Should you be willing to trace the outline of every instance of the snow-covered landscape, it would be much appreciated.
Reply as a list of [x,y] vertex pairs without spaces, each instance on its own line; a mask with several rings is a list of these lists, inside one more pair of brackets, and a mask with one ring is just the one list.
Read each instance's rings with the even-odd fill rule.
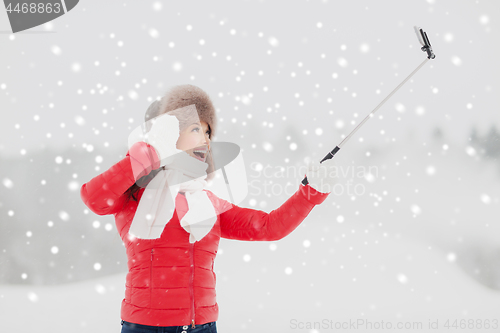
[[80,201],[80,186],[125,157],[129,132],[141,124],[147,107],[173,85],[190,83],[207,91],[217,108],[218,128],[214,141],[237,143],[242,149],[250,192],[240,206],[269,211],[279,207],[298,187],[309,159],[320,159],[340,141],[425,58],[412,27],[420,24],[428,33],[436,55],[376,113],[336,155],[337,185],[324,203],[316,207],[297,229],[282,240],[271,242],[243,242],[221,239],[215,266],[219,309],[218,332],[370,332],[392,330],[410,332],[500,332],[500,120],[498,92],[500,76],[498,37],[500,5],[497,1],[396,0],[347,2],[306,0],[293,2],[225,1],[214,7],[204,2],[110,2],[84,1],[60,18],[25,32],[11,34],[6,12],[0,11],[0,105],[2,112],[0,131],[0,332],[118,332],[127,266],[124,248],[111,216],[96,216]]
[[[445,252],[402,237],[385,236],[380,232],[365,234],[360,230],[352,235],[352,228],[336,226],[326,219],[313,226],[309,223],[299,232],[276,244],[239,244],[227,241],[221,243],[225,253],[218,258],[218,302],[221,309],[218,324],[219,331],[315,332],[305,328],[308,323],[331,321],[335,323],[364,320],[373,324],[390,323],[395,327],[399,323],[420,323],[413,329],[404,329],[409,332],[458,331],[444,328],[446,321],[475,319],[489,320],[492,326],[500,305],[500,295],[476,283],[458,267],[447,260]],[[42,328],[46,331],[61,332],[69,330],[76,332],[119,332],[119,308],[124,292],[124,273],[111,276],[58,286],[2,286],[2,327],[8,332],[27,332]],[[251,253],[251,259],[243,265],[238,264],[245,253]],[[439,321],[439,330],[429,329],[429,321]],[[367,332],[373,331],[360,324],[356,331]],[[313,241],[305,251],[301,240]],[[477,329],[461,329],[465,332],[477,332]],[[320,234],[324,234],[324,241],[316,240]],[[320,332],[334,331],[330,329],[316,329]],[[288,267],[292,268],[290,274],[284,273]]]

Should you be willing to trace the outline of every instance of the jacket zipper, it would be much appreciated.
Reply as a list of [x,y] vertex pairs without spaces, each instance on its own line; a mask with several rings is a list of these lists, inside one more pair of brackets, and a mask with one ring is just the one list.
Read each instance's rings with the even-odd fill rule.
[[152,276],[153,260],[154,248],[151,249],[151,254],[150,271],[149,289],[150,293],[150,309],[152,306],[152,288],[153,274]]
[[193,285],[194,277],[194,254],[193,256],[194,243],[190,243],[190,273],[189,288],[191,300],[191,309],[192,319],[191,323],[193,330],[195,327],[195,316],[194,295],[194,289]]

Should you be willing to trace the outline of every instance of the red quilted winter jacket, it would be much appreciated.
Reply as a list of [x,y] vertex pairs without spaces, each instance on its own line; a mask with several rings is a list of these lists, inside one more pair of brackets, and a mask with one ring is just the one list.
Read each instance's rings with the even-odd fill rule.
[[[210,232],[202,239],[194,243],[189,243],[189,234],[180,226],[179,219],[183,217],[187,211],[187,202],[183,193],[179,193],[175,200],[177,212],[166,225],[160,237],[156,239],[140,239],[128,234],[129,229],[139,202],[126,197],[125,191],[141,177],[160,167],[158,155],[153,147],[143,142],[138,142],[131,147],[126,157],[81,187],[81,198],[90,210],[99,215],[115,214],[116,227],[125,245],[129,271],[127,275],[125,297],[122,302],[121,319],[133,323],[155,326],[168,326],[197,325],[218,320],[218,308],[215,291],[216,279],[213,266],[220,238],[250,241],[269,241],[278,240],[290,234],[304,219],[315,205],[322,203],[328,195],[316,191],[308,185],[299,185],[299,189],[279,208],[268,213],[262,211],[238,207],[206,190],[218,216],[215,224]],[[138,196],[139,201],[145,189],[140,189]]]

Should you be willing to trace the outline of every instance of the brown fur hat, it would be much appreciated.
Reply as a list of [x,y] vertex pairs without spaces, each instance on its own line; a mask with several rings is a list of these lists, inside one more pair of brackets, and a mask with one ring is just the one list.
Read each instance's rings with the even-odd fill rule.
[[[210,128],[210,139],[215,135],[217,125],[215,109],[211,100],[207,93],[198,87],[188,84],[175,86],[166,93],[159,102],[157,101],[153,102],[146,112],[145,119],[146,122],[151,119],[157,116],[168,112],[174,115],[176,115],[180,122],[181,128],[184,119],[180,113],[182,113],[184,108],[191,105],[195,105],[200,120],[206,122]],[[178,110],[175,112],[171,111]]]
[[[188,84],[175,86],[165,93],[160,101],[154,101],[146,111],[145,120],[148,132],[151,125],[148,121],[162,114],[168,113],[176,116],[179,120],[180,132],[187,126],[192,123],[194,110],[187,106],[195,105],[198,116],[194,115],[195,118],[199,118],[200,121],[204,121],[210,126],[210,140],[214,137],[217,125],[215,108],[208,94],[198,87]],[[212,154],[209,152],[206,161],[209,165],[207,169],[207,180],[213,179],[215,169]]]

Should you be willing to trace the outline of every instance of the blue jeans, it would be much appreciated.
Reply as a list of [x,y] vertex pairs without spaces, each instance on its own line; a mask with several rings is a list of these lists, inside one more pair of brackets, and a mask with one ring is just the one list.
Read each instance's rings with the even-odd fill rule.
[[121,333],[217,333],[216,326],[216,322],[212,322],[204,324],[199,325],[195,325],[194,330],[191,325],[179,326],[153,326],[143,325],[132,323],[122,320],[122,328]]

